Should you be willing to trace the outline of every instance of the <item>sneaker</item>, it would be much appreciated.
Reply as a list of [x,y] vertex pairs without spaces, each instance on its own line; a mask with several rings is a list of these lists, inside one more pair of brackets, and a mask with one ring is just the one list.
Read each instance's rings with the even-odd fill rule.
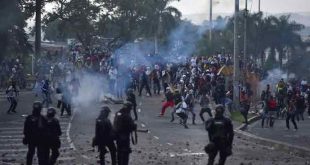
[[158,117],[163,117],[164,115],[163,114],[159,114]]

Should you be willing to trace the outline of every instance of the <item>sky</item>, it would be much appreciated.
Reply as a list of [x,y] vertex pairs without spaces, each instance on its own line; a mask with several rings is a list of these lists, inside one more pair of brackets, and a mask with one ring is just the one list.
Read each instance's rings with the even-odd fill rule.
[[[310,26],[310,0],[261,0],[261,10],[265,13],[271,14],[286,13],[302,13],[307,12],[307,17],[298,18],[300,23],[307,24],[305,25]],[[201,24],[205,20],[209,18],[208,13],[209,15],[209,4],[210,0],[180,0],[178,1],[176,0],[169,5],[176,7],[182,12],[184,18],[189,20],[196,24]],[[235,0],[213,0],[213,7],[214,19],[219,15],[225,15],[223,16],[231,15],[234,11],[234,6]],[[258,0],[248,0],[248,10],[252,13],[258,11]],[[243,10],[245,6],[245,0],[240,0],[240,10]],[[47,12],[52,10],[54,6],[52,5],[45,5]]]
[[[261,9],[263,12],[274,13],[301,12],[310,12],[310,0],[261,0]],[[171,5],[177,7],[183,14],[184,15],[196,14],[207,13],[209,12],[209,1],[211,0],[180,0],[179,2],[177,1],[171,3]],[[213,12],[216,13],[232,13],[234,10],[234,4],[235,0],[213,0],[214,7],[213,8]],[[248,0],[248,9],[252,12],[258,11],[258,1],[260,0]],[[245,4],[245,0],[240,0],[240,9],[244,9]]]

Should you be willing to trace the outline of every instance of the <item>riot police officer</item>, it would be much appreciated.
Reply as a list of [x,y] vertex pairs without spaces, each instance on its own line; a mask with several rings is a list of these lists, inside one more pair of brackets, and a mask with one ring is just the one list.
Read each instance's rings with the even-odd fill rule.
[[49,165],[53,165],[55,164],[60,153],[59,154],[59,149],[61,145],[60,139],[61,133],[62,135],[61,128],[59,122],[57,118],[55,118],[56,111],[55,108],[51,107],[47,110],[47,121],[46,130],[47,136],[49,139],[47,143],[48,145],[47,155],[49,156],[50,155],[49,153],[51,150],[51,155],[49,158]]
[[205,125],[205,129],[208,131],[209,139],[210,143],[205,147],[205,150],[209,156],[208,165],[213,165],[214,163],[215,158],[219,151],[220,156],[219,163],[218,165],[224,165],[227,157],[231,155],[232,153],[232,145],[234,134],[233,130],[233,126],[231,120],[223,116],[225,110],[223,106],[224,105],[217,105],[215,111],[215,117],[208,120]]
[[130,89],[127,90],[127,98],[126,100],[132,104],[133,108],[134,116],[136,117],[133,119],[138,120],[137,109],[136,110],[137,105],[136,101],[136,97],[134,93],[134,90],[130,88]]
[[108,107],[104,106],[106,107],[102,107],[100,114],[96,121],[95,137],[93,139],[92,147],[98,146],[98,150],[100,153],[100,163],[101,165],[105,165],[105,155],[107,152],[106,148],[107,146],[109,150],[111,155],[112,165],[116,165],[116,147],[114,141],[112,124],[108,117],[111,111]]
[[33,110],[31,115],[27,116],[27,117],[24,124],[24,129],[23,134],[24,132],[23,144],[28,145],[27,161],[26,164],[28,165],[32,165],[33,157],[35,153],[35,149],[37,149],[37,153],[39,164],[40,165],[46,165],[48,164],[46,154],[47,146],[44,141],[45,139],[44,135],[46,135],[45,129],[46,123],[46,119],[41,114],[42,107],[42,103],[40,102],[34,102],[33,105]]
[[130,134],[137,129],[137,125],[136,125],[131,117],[130,112],[132,108],[132,104],[129,102],[125,102],[122,108],[116,113],[114,121],[114,130],[116,134],[117,152],[118,153],[117,157],[118,161],[118,165],[128,165],[129,161],[129,154],[131,153],[130,142]]

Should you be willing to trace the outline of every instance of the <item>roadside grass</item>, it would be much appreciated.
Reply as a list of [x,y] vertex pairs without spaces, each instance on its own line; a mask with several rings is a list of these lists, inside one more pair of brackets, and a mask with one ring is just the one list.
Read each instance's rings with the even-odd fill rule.
[[[231,119],[234,121],[236,121],[240,123],[244,122],[244,119],[240,112],[241,111],[235,111],[231,112]],[[250,119],[250,118],[255,116],[255,114],[249,113],[248,115],[248,119]]]

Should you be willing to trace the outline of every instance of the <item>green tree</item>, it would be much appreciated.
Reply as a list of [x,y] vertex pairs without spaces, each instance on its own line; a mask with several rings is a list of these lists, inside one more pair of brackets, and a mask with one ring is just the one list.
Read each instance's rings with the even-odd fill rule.
[[[61,40],[65,39],[66,37],[71,36],[75,38],[80,42],[81,42],[84,47],[87,47],[91,45],[94,36],[96,36],[96,21],[99,15],[99,8],[90,1],[88,0],[72,0],[68,2],[58,1],[57,4],[58,6],[55,11],[47,14],[44,18],[44,23],[46,24],[45,31],[50,32],[53,28],[59,31],[55,34],[58,34],[60,38],[61,36]],[[47,37],[51,37],[49,34]]]
[[7,55],[24,55],[28,53],[32,47],[28,44],[27,40],[27,36],[24,30],[25,25],[26,27],[25,17],[26,17],[23,11],[24,10],[22,4],[17,0],[4,0],[0,1],[0,39],[0,60],[1,60]]

